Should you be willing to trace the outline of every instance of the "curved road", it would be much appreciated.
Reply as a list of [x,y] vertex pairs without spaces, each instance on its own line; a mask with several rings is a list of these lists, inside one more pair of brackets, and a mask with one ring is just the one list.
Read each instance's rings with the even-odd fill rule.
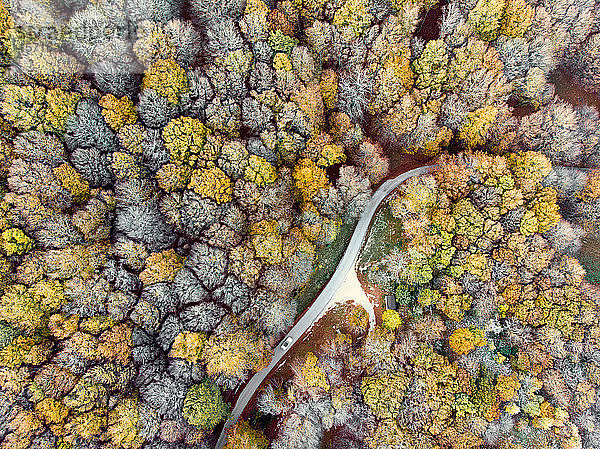
[[[357,224],[347,248],[333,275],[311,306],[296,323],[275,349],[270,364],[254,375],[246,385],[239,396],[233,409],[231,416],[226,422],[216,445],[216,449],[222,449],[225,443],[228,429],[237,422],[249,402],[266,377],[277,365],[283,357],[320,316],[333,298],[340,285],[344,280],[348,272],[353,269],[362,247],[363,241],[367,234],[373,216],[384,199],[402,183],[411,177],[427,173],[432,166],[426,166],[411,170],[385,182],[376,190],[362,214]],[[281,347],[281,343],[289,337],[293,339],[292,343],[285,351]]]

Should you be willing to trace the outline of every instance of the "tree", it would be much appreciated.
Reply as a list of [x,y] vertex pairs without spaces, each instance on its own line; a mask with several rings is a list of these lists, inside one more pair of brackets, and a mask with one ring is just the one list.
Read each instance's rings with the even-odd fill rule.
[[211,335],[205,345],[202,356],[202,360],[206,365],[207,374],[212,377],[224,376],[234,378],[238,382],[243,381],[249,373],[258,371],[268,365],[269,355],[269,351],[264,341],[252,331],[237,329],[222,335]]
[[174,279],[177,272],[183,267],[184,261],[182,257],[175,253],[174,249],[169,249],[164,251],[150,254],[145,263],[145,268],[139,275],[140,281],[146,286],[161,282],[172,282]]
[[373,17],[370,13],[364,0],[347,0],[335,13],[332,24],[338,27],[344,39],[350,41],[353,37],[361,35],[370,24]]
[[163,249],[171,244],[175,237],[171,226],[165,220],[156,203],[151,201],[148,201],[138,205],[132,205],[117,209],[115,222],[114,226],[117,231],[121,232],[131,239],[144,244],[151,250],[159,250]]
[[210,379],[206,378],[201,382],[190,387],[186,395],[183,407],[183,418],[190,424],[206,430],[211,430],[228,416],[229,410],[229,406],[223,401],[219,387]]
[[181,96],[189,90],[189,82],[185,70],[181,67],[172,59],[159,59],[149,67],[144,76],[142,84],[142,89],[144,90],[149,88],[154,90],[157,94],[167,99],[173,105],[179,104]]
[[233,179],[237,179],[243,176],[248,165],[248,160],[249,154],[246,148],[245,142],[238,140],[232,140],[224,143],[222,147],[216,164],[229,176]]
[[47,107],[44,118],[44,122],[41,125],[42,130],[50,132],[60,133],[64,132],[68,123],[68,118],[75,112],[76,106],[81,98],[80,94],[74,92],[64,91],[58,88],[56,89],[48,90],[45,95]]
[[380,419],[395,419],[402,406],[402,402],[408,386],[408,379],[405,373],[400,371],[388,374],[379,374],[375,376],[364,377],[361,382],[361,390],[366,404],[368,405],[375,416]]
[[420,57],[412,63],[414,72],[417,76],[416,82],[416,86],[422,89],[427,88],[431,88],[435,90],[440,90],[446,81],[447,77],[448,53],[447,47],[442,39],[428,41]]
[[303,156],[306,157],[311,158],[317,165],[325,168],[335,164],[345,162],[346,158],[343,147],[332,142],[332,138],[326,134],[322,134],[312,139],[307,142],[306,147],[303,152]]
[[341,74],[340,74],[338,86],[338,106],[341,111],[347,114],[352,121],[361,123],[363,116],[370,102],[374,87],[374,81],[371,75],[363,70],[355,69]]
[[43,329],[47,325],[48,316],[52,312],[60,308],[66,300],[61,284],[57,281],[40,281],[30,289],[23,285],[19,284],[14,284],[7,289],[2,297],[2,304],[0,308],[0,317],[6,322],[17,328],[25,335],[32,335],[35,331]]
[[65,162],[64,163],[56,167],[52,170],[53,174],[61,184],[63,188],[69,192],[76,203],[83,203],[88,200],[90,193],[89,183],[82,177],[80,173],[75,170],[72,165]]
[[395,331],[398,327],[402,325],[402,319],[397,311],[388,309],[384,311],[383,316],[383,326],[391,331]]
[[213,199],[218,203],[225,203],[232,200],[233,186],[228,176],[220,169],[216,167],[212,167],[214,168],[195,170],[192,174],[188,187],[201,197]]
[[[226,310],[222,307],[212,302],[206,302],[199,305],[191,305],[181,312],[181,318],[186,330],[197,332],[212,332],[217,328],[226,314]],[[192,302],[195,298],[192,297],[192,301],[188,300],[187,302]],[[182,298],[182,302],[185,303],[185,298]]]
[[171,162],[180,165],[188,164],[192,167],[196,165],[204,167],[215,159],[217,155],[213,148],[206,144],[209,131],[199,120],[189,117],[181,117],[170,120],[162,132],[165,147],[169,153]]
[[[160,373],[148,384],[140,389],[140,399],[150,405],[159,415],[168,419],[181,419],[183,405],[187,400],[186,391],[186,387],[166,373]],[[194,406],[197,395],[193,393],[190,394],[191,389],[187,391],[190,398],[188,410],[193,413],[198,410]],[[220,399],[220,391],[212,389],[210,384],[207,389],[210,395],[213,391]],[[187,420],[187,414],[185,411],[182,416]],[[202,388],[197,388],[202,396]],[[204,397],[209,400],[211,399]]]
[[248,159],[248,164],[244,172],[245,179],[256,184],[260,187],[264,186],[264,185],[273,183],[277,178],[277,173],[275,167],[268,162],[263,158],[251,154]]
[[120,99],[111,94],[107,94],[100,98],[99,104],[102,108],[102,114],[106,121],[113,130],[117,132],[121,129],[123,125],[136,123],[137,117],[136,111],[132,101],[128,97],[124,96]]
[[353,166],[344,166],[340,168],[339,177],[337,182],[337,186],[345,206],[343,217],[344,221],[349,222],[358,219],[366,206],[370,198],[371,190],[369,180],[364,176]]
[[575,56],[571,64],[576,70],[572,71],[591,89],[597,92],[600,91],[600,58],[598,54],[600,45],[600,35],[597,33],[589,36]]
[[364,140],[353,152],[351,157],[354,163],[356,163],[368,177],[371,184],[374,185],[380,181],[387,175],[389,168],[389,161],[380,145],[367,140]]
[[486,106],[488,107],[478,109],[467,114],[465,122],[459,133],[459,137],[465,144],[468,149],[472,149],[483,144],[487,140],[487,135],[499,111],[494,106]]
[[262,259],[269,264],[279,264],[282,260],[282,245],[283,243],[281,235],[278,229],[278,222],[263,220],[252,225],[250,231],[252,236],[251,240],[256,256]]
[[206,344],[206,338],[204,334],[195,332],[183,331],[176,336],[173,342],[169,353],[169,357],[180,358],[184,359],[194,364],[199,362],[201,359],[203,354],[203,350]]
[[136,449],[141,447],[144,441],[143,437],[140,434],[140,416],[139,403],[137,398],[125,398],[120,400],[116,407],[108,412],[108,425],[107,432],[111,441],[115,446],[127,449]]
[[15,193],[22,194],[29,194],[34,195],[49,207],[59,210],[68,208],[71,201],[67,192],[61,188],[60,184],[53,175],[51,170],[47,165],[38,163],[29,163],[19,159],[14,159],[10,167],[8,174],[8,182],[9,186]]
[[29,162],[39,162],[54,167],[66,161],[66,157],[64,145],[58,137],[53,134],[44,133],[39,131],[31,131],[18,134],[13,141],[13,151],[15,155]]
[[19,130],[23,131],[36,130],[60,133],[64,132],[68,117],[74,113],[76,105],[81,97],[78,93],[66,92],[58,88],[47,90],[39,86],[23,86],[7,84],[3,88],[3,97],[0,103],[0,109],[8,121]]
[[178,18],[173,18],[165,26],[165,31],[175,48],[175,58],[180,65],[187,67],[193,66],[197,57],[199,44],[201,37],[194,27],[190,22],[182,20]]
[[106,359],[120,363],[122,365],[128,365],[131,361],[131,338],[132,330],[130,324],[119,324],[103,332],[100,336],[98,346],[98,354]]
[[506,1],[504,0],[498,1],[478,0],[475,6],[470,12],[468,18],[468,22],[474,27],[480,38],[486,41],[491,41],[497,38],[501,25],[503,13],[506,6]]
[[294,380],[303,391],[318,391],[323,390],[327,393],[331,388],[324,370],[319,365],[318,360],[315,354],[311,352],[308,352],[304,361],[300,368],[298,375]]
[[457,328],[449,338],[449,344],[453,351],[460,355],[466,354],[475,349],[475,347],[484,346],[487,342],[480,329],[473,329]]
[[295,186],[299,193],[300,197],[303,201],[308,202],[317,194],[320,189],[327,188],[329,183],[325,171],[319,167],[310,159],[305,158],[298,161],[293,171],[293,175]]
[[532,23],[534,14],[534,8],[529,4],[523,0],[508,0],[503,14],[500,34],[514,38],[522,37],[529,29]]
[[328,109],[333,109],[337,101],[338,95],[338,78],[337,74],[334,70],[326,69],[321,73],[320,86],[321,94],[323,98],[324,106]]
[[10,228],[3,231],[1,235],[1,245],[3,250],[7,256],[17,255],[21,255],[26,253],[33,249],[34,244],[33,240],[29,237],[19,228]]
[[146,126],[154,128],[163,128],[170,120],[176,116],[177,112],[177,107],[165,97],[158,94],[154,89],[146,88],[139,95],[139,102],[137,106],[138,113],[141,120]]
[[[83,155],[83,149],[93,148],[102,153],[112,152],[117,149],[117,142],[114,134],[106,123],[102,114],[101,109],[97,103],[89,99],[83,99],[78,102],[75,110],[75,114],[68,116],[64,138],[68,148],[74,152],[71,157],[74,167],[79,169],[77,162]],[[86,170],[82,170],[82,174],[86,174]],[[82,160],[79,165],[84,165]],[[79,152],[81,156],[75,156]]]
[[0,61],[4,64],[9,62],[10,58],[10,41],[9,41],[11,30],[15,29],[14,28],[14,20],[7,8],[3,3],[0,7]]
[[216,96],[208,105],[206,109],[206,124],[214,131],[218,131],[224,135],[232,138],[239,137],[242,117],[242,110],[238,102],[231,98],[222,97]]
[[88,148],[78,148],[73,151],[71,155],[71,163],[73,166],[89,184],[92,187],[108,186],[113,180],[114,175],[111,168],[107,155],[103,153],[98,149],[93,146]]
[[155,175],[159,187],[166,192],[171,192],[175,190],[183,190],[189,184],[193,171],[189,165],[180,165],[172,163],[167,163],[157,170]]
[[268,438],[263,433],[263,432],[252,427],[247,421],[244,420],[239,422],[228,431],[227,440],[225,447],[225,449],[267,449],[270,443]]
[[185,262],[185,267],[190,268],[204,286],[211,291],[224,283],[227,266],[227,254],[225,251],[215,248],[203,243],[197,243],[192,246],[188,256]]

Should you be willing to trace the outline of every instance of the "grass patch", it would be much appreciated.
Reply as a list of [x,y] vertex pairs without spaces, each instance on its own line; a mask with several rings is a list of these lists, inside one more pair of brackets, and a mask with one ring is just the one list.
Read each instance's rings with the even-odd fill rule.
[[372,263],[381,261],[384,256],[390,253],[393,248],[403,245],[402,234],[402,223],[392,215],[391,209],[387,200],[375,215],[365,244],[359,256],[359,266],[363,267]]
[[584,238],[582,247],[577,255],[577,257],[583,267],[585,268],[586,272],[585,280],[591,283],[600,284],[600,240],[592,238]]
[[342,224],[340,231],[336,239],[330,244],[316,251],[317,257],[317,261],[310,279],[302,289],[297,292],[294,299],[297,303],[297,314],[300,314],[313,303],[316,297],[329,280],[333,274],[345,252],[351,239],[356,223],[346,223]]

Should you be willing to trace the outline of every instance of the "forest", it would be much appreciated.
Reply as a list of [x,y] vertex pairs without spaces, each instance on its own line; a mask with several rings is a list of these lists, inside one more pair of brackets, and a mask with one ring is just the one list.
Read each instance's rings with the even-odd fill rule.
[[[374,191],[384,180],[403,172],[409,164],[436,165],[429,175],[411,179],[388,201],[391,217],[402,231],[402,244],[393,245],[365,271],[368,282],[394,294],[399,309],[385,311],[379,326],[370,330],[360,309],[346,317],[348,330],[295,361],[290,380],[268,384],[257,398],[257,419],[240,421],[228,434],[226,449],[543,448],[600,448],[600,339],[600,292],[576,257],[583,250],[600,259],[600,2],[592,0],[4,0],[0,4],[0,449],[212,449],[242,385],[269,362],[274,349],[307,305],[298,296],[319,287],[319,269],[337,261],[322,257],[356,223]],[[267,419],[278,423],[275,431],[259,424]]]

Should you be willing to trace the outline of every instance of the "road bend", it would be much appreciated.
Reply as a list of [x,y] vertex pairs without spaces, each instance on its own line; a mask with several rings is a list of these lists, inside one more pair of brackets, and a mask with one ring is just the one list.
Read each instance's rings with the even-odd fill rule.
[[[411,170],[385,182],[376,190],[362,214],[355,228],[347,249],[332,276],[313,303],[295,324],[291,330],[283,337],[279,345],[275,349],[271,361],[268,366],[257,372],[246,385],[238,397],[230,417],[226,422],[216,445],[216,449],[222,449],[225,444],[228,430],[237,422],[246,407],[262,383],[272,370],[276,368],[281,360],[285,355],[311,326],[318,320],[322,313],[333,299],[337,290],[344,281],[348,272],[354,269],[364,240],[367,235],[372,218],[383,200],[401,184],[409,178],[425,174],[433,167],[426,166]],[[288,337],[292,337],[292,343],[285,351],[281,347],[281,342],[285,341]]]

